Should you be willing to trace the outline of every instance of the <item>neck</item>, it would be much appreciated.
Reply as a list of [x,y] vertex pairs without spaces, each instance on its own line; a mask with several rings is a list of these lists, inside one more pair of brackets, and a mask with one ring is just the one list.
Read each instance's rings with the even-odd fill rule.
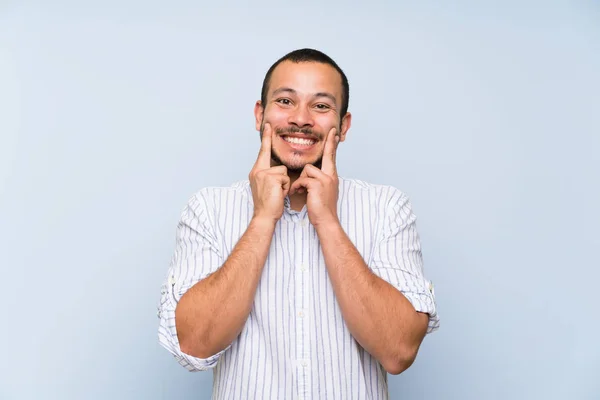
[[[295,193],[289,196],[290,200],[290,205],[291,209],[297,211],[301,211],[306,204],[307,200],[307,191],[302,193]],[[287,173],[290,178],[290,186],[299,178],[300,174],[301,173]]]

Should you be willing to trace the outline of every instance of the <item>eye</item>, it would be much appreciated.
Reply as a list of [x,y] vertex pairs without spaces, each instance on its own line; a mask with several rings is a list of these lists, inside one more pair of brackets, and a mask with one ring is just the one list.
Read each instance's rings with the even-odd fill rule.
[[331,108],[329,105],[322,103],[318,103],[320,104],[316,104],[315,106],[318,110],[322,110],[323,111],[327,110]]
[[277,99],[276,102],[283,105],[291,105],[291,100],[287,98],[279,98],[281,99]]

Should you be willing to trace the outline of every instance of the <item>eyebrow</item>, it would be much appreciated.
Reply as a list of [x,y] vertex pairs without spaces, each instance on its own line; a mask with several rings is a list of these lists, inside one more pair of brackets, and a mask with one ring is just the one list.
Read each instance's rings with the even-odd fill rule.
[[[275,96],[282,93],[288,93],[296,95],[298,93],[294,89],[286,87],[282,87],[275,90],[272,94],[272,96]],[[337,105],[337,102],[335,96],[330,93],[326,92],[318,92],[313,95],[313,97],[323,97],[327,98],[331,101],[332,101],[334,105]]]

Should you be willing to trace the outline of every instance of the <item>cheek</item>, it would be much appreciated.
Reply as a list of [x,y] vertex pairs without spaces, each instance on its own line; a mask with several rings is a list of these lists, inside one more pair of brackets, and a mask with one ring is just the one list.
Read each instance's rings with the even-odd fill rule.
[[274,106],[265,112],[264,119],[265,121],[275,123],[282,124],[286,122],[288,118],[287,113],[279,107]]
[[323,114],[319,118],[315,118],[315,123],[318,124],[320,130],[326,134],[328,133],[331,128],[335,128],[340,129],[341,122],[337,114],[331,113]]

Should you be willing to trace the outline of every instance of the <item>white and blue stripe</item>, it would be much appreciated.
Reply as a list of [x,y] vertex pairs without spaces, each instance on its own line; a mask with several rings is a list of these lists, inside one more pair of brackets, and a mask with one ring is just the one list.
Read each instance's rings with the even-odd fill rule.
[[[213,399],[388,399],[387,374],[381,365],[354,340],[344,321],[329,278],[316,232],[308,219],[306,208],[299,212],[291,210],[287,201],[284,213],[277,225],[252,309],[240,335],[227,349],[207,359],[199,359],[182,353],[178,344],[174,311],[177,303],[186,290],[221,266],[245,231],[253,214],[252,196],[248,181],[242,181],[227,187],[201,189],[190,199],[181,216],[177,231],[176,247],[166,281],[161,289],[159,339],[161,344],[173,354],[182,366],[191,371],[214,370]],[[402,292],[417,310],[429,314],[428,334],[439,327],[432,285],[424,276],[420,242],[410,201],[405,194],[390,186],[376,185],[340,177],[338,215],[345,231],[373,272]]]

